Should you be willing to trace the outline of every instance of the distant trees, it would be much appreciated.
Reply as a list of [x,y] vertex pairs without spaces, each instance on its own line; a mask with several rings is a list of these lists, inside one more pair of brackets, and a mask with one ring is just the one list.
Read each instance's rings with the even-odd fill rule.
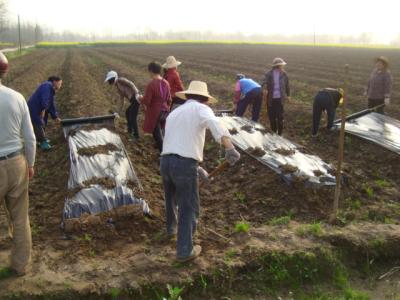
[[[281,34],[260,34],[246,35],[240,32],[230,33],[217,33],[210,31],[191,31],[187,30],[175,31],[168,31],[164,33],[160,33],[148,28],[142,32],[123,35],[117,35],[113,33],[111,28],[101,34],[89,33],[91,34],[83,34],[71,31],[55,32],[51,29],[42,27],[40,24],[28,22],[22,19],[21,22],[21,28],[22,44],[29,45],[44,41],[86,42],[103,41],[134,40],[158,40],[162,39],[169,40],[235,40],[247,42],[283,42],[314,43],[314,34],[283,35]],[[0,42],[18,43],[18,25],[16,20],[16,16],[11,16],[7,10],[7,0],[0,0]],[[353,44],[366,45],[375,43],[375,36],[371,33],[363,33],[357,36],[351,35],[346,36],[340,35],[326,35],[318,34],[316,37],[316,44],[330,43],[339,44]],[[400,46],[400,34],[390,44]]]

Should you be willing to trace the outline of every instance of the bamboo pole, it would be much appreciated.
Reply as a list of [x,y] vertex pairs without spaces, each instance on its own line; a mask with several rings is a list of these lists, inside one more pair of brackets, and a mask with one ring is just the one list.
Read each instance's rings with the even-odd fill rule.
[[333,212],[330,218],[330,222],[332,223],[336,222],[339,204],[339,200],[341,193],[341,174],[342,164],[344,160],[344,148],[345,132],[346,114],[347,98],[347,94],[349,82],[349,66],[348,64],[345,65],[344,84],[343,91],[344,89],[343,100],[342,110],[341,117],[341,125],[339,139],[339,144],[338,163],[336,177],[336,182],[334,198],[333,207]]

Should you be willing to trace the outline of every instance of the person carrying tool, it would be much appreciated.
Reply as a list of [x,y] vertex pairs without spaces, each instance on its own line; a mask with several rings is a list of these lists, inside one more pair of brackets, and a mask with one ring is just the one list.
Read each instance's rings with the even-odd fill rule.
[[151,62],[148,66],[148,71],[151,79],[146,88],[144,95],[139,97],[140,102],[145,105],[145,118],[143,128],[144,132],[152,134],[160,153],[162,152],[163,138],[162,131],[162,127],[168,114],[171,102],[171,97],[170,88],[168,82],[161,77],[162,68],[160,63],[156,62]]
[[0,203],[4,204],[9,221],[9,234],[12,239],[11,262],[10,267],[6,270],[13,275],[20,276],[25,274],[27,266],[30,260],[32,243],[28,212],[29,206],[29,197],[28,190],[29,180],[33,178],[34,174],[34,167],[36,148],[36,141],[27,104],[23,96],[19,93],[1,84],[1,81],[5,76],[8,70],[8,62],[4,54],[0,52],[0,159]]
[[252,119],[255,123],[258,121],[262,104],[262,90],[260,85],[252,79],[246,77],[242,74],[237,74],[236,77],[237,82],[236,83],[234,92],[233,109],[236,115],[242,117],[244,114],[249,104],[252,104]]
[[389,61],[386,57],[382,56],[375,59],[375,68],[372,72],[369,79],[366,91],[366,95],[368,98],[368,108],[373,108],[382,105],[375,111],[381,114],[384,114],[384,106],[388,106],[390,103],[390,99],[392,87],[392,81],[393,81],[391,73],[389,69]]
[[287,63],[281,58],[275,58],[272,63],[272,69],[266,73],[262,82],[262,86],[267,99],[267,104],[268,114],[270,121],[271,130],[275,133],[282,135],[284,122],[284,104],[286,101],[290,102],[290,94],[289,79],[284,67]]
[[313,121],[312,136],[316,137],[317,135],[321,118],[322,112],[326,111],[328,120],[327,121],[327,129],[330,130],[333,128],[333,124],[335,117],[337,107],[343,102],[343,98],[344,92],[342,88],[336,88],[338,89],[330,88],[321,89],[317,94],[314,99],[313,106]]
[[41,149],[46,151],[52,148],[45,134],[45,128],[47,125],[48,118],[48,114],[58,123],[62,122],[58,115],[55,104],[55,93],[61,88],[62,84],[62,79],[57,76],[50,76],[47,81],[43,82],[36,90],[32,95],[28,101],[28,105],[35,135]]
[[225,160],[232,165],[239,161],[240,155],[233,146],[228,130],[222,126],[207,103],[216,103],[216,99],[210,96],[206,83],[199,81],[192,81],[186,91],[177,92],[176,96],[187,102],[170,113],[166,122],[165,136],[160,169],[163,180],[166,208],[166,220],[167,234],[172,237],[175,233],[177,228],[177,248],[176,257],[178,262],[186,262],[195,258],[201,253],[201,245],[193,246],[193,235],[196,229],[196,224],[199,212],[198,175],[207,180],[207,172],[203,169],[198,167],[199,162],[203,162],[203,157],[206,129],[210,130],[216,141],[222,144],[225,149]]
[[176,92],[179,92],[184,90],[184,86],[181,80],[179,72],[177,70],[178,66],[181,65],[181,62],[176,60],[174,56],[169,56],[166,60],[162,67],[165,70],[164,77],[168,82],[170,86],[171,92],[172,101],[171,110],[175,109],[175,108],[184,103],[185,102],[177,97],[176,96]]
[[116,71],[111,70],[107,74],[104,83],[108,82],[111,86],[115,86],[116,89],[120,97],[117,110],[118,114],[121,116],[123,113],[125,98],[131,103],[128,107],[125,112],[127,122],[128,132],[134,141],[139,139],[139,132],[138,128],[137,119],[138,114],[140,105],[140,101],[138,100],[140,96],[139,91],[133,82],[123,77],[119,77]]

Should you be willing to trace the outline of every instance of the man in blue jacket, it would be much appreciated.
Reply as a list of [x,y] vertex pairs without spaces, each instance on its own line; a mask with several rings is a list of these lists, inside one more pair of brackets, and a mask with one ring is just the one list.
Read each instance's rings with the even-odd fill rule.
[[61,120],[58,115],[55,105],[55,93],[60,89],[62,85],[62,81],[60,77],[56,76],[50,76],[48,80],[41,84],[39,86],[30,98],[28,102],[28,105],[33,126],[36,138],[42,150],[50,150],[51,146],[46,138],[44,129],[47,124],[48,113],[58,124]]
[[258,83],[253,80],[249,78],[245,78],[245,75],[241,74],[237,74],[236,77],[237,81],[235,86],[234,103],[234,110],[237,116],[243,116],[249,104],[252,104],[252,120],[256,122],[258,121],[262,104],[262,91],[261,87]]

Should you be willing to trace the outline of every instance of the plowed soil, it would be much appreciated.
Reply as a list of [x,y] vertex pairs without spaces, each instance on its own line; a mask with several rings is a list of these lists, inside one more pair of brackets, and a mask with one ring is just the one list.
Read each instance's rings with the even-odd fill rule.
[[[178,266],[174,263],[175,243],[164,239],[165,227],[162,181],[159,171],[159,156],[151,136],[142,135],[138,143],[128,140],[125,118],[119,118],[116,125],[116,132],[121,136],[136,172],[143,186],[142,197],[148,202],[155,218],[144,217],[134,208],[124,207],[95,217],[87,216],[71,225],[75,234],[66,235],[60,228],[63,205],[66,197],[69,168],[68,148],[60,127],[51,122],[46,131],[54,147],[50,152],[38,151],[35,176],[30,186],[30,212],[33,240],[32,269],[24,278],[0,280],[0,295],[10,295],[18,291],[23,295],[60,293],[69,289],[82,296],[94,293],[104,294],[112,288],[140,290],[144,286],[157,285],[163,288],[169,282],[182,283],[226,265],[226,252],[232,249],[243,251],[255,248],[262,252],[281,251],[299,251],[326,246],[326,242],[305,237],[300,239],[293,233],[296,229],[272,228],[266,225],[272,218],[289,215],[299,225],[317,222],[326,223],[332,207],[333,190],[328,188],[313,190],[298,184],[290,187],[275,173],[243,153],[239,163],[220,174],[210,184],[200,187],[201,214],[196,242],[203,246],[201,258],[186,266]],[[215,108],[226,109],[231,107],[235,74],[241,72],[260,80],[273,57],[279,56],[288,61],[287,71],[291,80],[293,100],[285,106],[285,123],[284,136],[326,161],[336,165],[339,134],[322,129],[318,139],[311,140],[311,112],[313,95],[322,88],[342,85],[343,64],[350,63],[349,113],[366,108],[366,99],[361,95],[371,70],[373,57],[380,55],[390,56],[393,73],[400,74],[400,53],[390,50],[262,46],[217,46],[171,45],[165,46],[107,47],[96,48],[39,49],[28,55],[12,60],[10,73],[4,84],[14,88],[28,98],[38,84],[53,74],[60,74],[65,82],[57,97],[57,106],[63,118],[103,115],[116,110],[117,93],[108,85],[103,84],[105,73],[111,69],[132,80],[142,92],[149,79],[146,69],[147,64],[154,59],[162,61],[169,55],[174,55],[183,62],[180,72],[186,86],[194,79],[207,81],[210,93],[220,100]],[[340,206],[340,219],[343,226],[353,223],[355,227],[373,226],[389,222],[393,232],[399,232],[400,212],[400,156],[378,146],[351,136],[346,136],[344,173],[345,177]],[[203,166],[210,172],[219,164],[225,153],[208,135]],[[11,243],[6,237],[6,219],[3,212],[0,218],[0,265],[6,265]],[[391,117],[400,118],[400,99],[397,90],[387,111]],[[251,232],[244,236],[235,232],[236,222],[248,222]],[[243,266],[252,260],[251,255],[245,255],[236,261]],[[268,127],[266,113],[263,107],[261,123]],[[355,230],[354,239],[364,238],[364,235]],[[400,86],[400,76],[395,76],[395,86]],[[143,123],[143,112],[140,112],[139,125]],[[367,284],[360,283],[367,290]]]

